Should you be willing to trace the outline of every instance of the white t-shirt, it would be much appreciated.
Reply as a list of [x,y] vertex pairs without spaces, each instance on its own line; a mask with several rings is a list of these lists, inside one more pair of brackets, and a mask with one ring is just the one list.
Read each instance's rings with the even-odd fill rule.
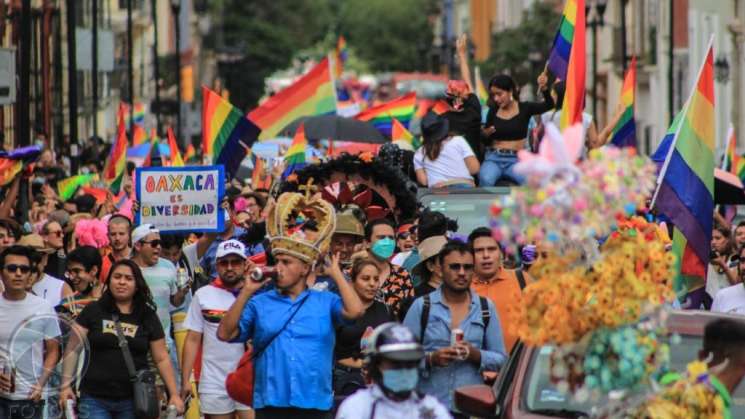
[[745,315],[745,285],[740,283],[721,289],[715,295],[710,311],[715,312]]
[[706,281],[705,290],[713,299],[719,291],[730,286],[731,285],[727,277],[726,273],[718,273],[718,267],[710,263],[709,263],[707,267],[707,274]]
[[28,293],[24,299],[18,301],[8,300],[0,293],[0,352],[4,356],[10,353],[15,371],[15,393],[9,394],[0,392],[0,397],[16,400],[23,400],[28,398],[32,385],[36,383],[41,375],[44,361],[44,340],[56,338],[61,335],[56,313],[49,302],[38,296]]
[[195,293],[188,311],[185,326],[188,330],[202,333],[202,365],[199,389],[199,394],[216,394],[227,395],[225,383],[228,374],[234,370],[245,350],[244,343],[228,343],[219,340],[216,335],[217,329],[220,321],[235,300],[235,296],[230,292],[224,289],[216,287],[210,284],[201,288]]
[[62,299],[62,293],[65,282],[45,273],[41,279],[32,286],[32,290],[35,295],[44,299],[53,307],[59,305]]
[[178,292],[176,280],[176,269],[172,262],[163,258],[159,258],[158,262],[154,265],[150,267],[140,267],[145,281],[150,289],[153,299],[157,309],[156,312],[161,322],[167,341],[171,340],[170,336],[171,318],[170,312],[171,306],[170,301],[170,297]]
[[442,148],[436,160],[433,161],[426,157],[424,147],[420,147],[416,152],[413,159],[415,170],[424,169],[426,173],[428,186],[431,187],[439,183],[455,180],[467,180],[472,179],[465,162],[464,159],[471,156],[475,156],[467,141],[461,136],[454,136],[442,143]]

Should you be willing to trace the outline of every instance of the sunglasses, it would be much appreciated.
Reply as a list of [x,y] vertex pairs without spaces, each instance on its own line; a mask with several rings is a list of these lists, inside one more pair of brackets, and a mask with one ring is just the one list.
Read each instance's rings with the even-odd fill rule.
[[462,269],[467,272],[469,272],[473,270],[474,266],[474,264],[468,264],[452,263],[447,265],[450,270],[458,272]]
[[31,267],[28,265],[23,265],[9,264],[4,267],[5,270],[10,273],[15,273],[20,271],[21,274],[27,274],[31,271]]
[[154,248],[162,246],[161,245],[161,240],[157,239],[150,241],[142,241],[143,244],[147,244]]
[[245,264],[245,260],[239,259],[222,259],[217,261],[217,265],[224,268],[231,267],[237,267]]
[[404,240],[408,239],[413,236],[410,232],[403,232],[405,233],[400,233],[398,236],[399,239],[403,239]]

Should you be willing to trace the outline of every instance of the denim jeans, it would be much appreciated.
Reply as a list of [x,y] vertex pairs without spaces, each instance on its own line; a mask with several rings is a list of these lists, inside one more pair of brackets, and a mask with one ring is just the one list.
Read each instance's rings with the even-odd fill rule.
[[0,419],[40,419],[43,417],[44,405],[44,401],[35,402],[30,400],[12,400],[0,397]]
[[494,186],[500,180],[508,180],[521,185],[524,181],[524,177],[519,175],[514,172],[514,166],[517,162],[517,154],[505,153],[491,150],[486,152],[485,157],[480,169],[479,176],[479,186]]
[[134,410],[134,404],[132,399],[108,399],[95,397],[84,394],[79,398],[78,411],[78,419],[135,419]]

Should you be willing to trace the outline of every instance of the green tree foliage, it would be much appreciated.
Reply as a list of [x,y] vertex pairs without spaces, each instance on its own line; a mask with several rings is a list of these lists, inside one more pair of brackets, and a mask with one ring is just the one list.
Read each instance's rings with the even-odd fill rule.
[[218,72],[231,94],[231,103],[246,111],[255,106],[264,93],[264,80],[277,70],[288,67],[297,52],[312,46],[324,38],[332,24],[332,15],[329,0],[212,0],[209,5],[215,24],[206,41],[207,46],[215,49],[220,59]]
[[[482,76],[487,78],[494,74],[503,73],[510,73],[519,85],[534,83],[538,75],[542,72],[550,51],[554,37],[559,26],[561,15],[550,2],[534,2],[530,9],[526,11],[523,21],[516,27],[501,31],[494,34],[491,45],[491,54],[487,62],[479,63],[482,69]],[[534,56],[533,62],[529,59]]]
[[421,71],[427,68],[427,55],[432,43],[432,30],[429,19],[436,10],[437,0],[343,0],[339,9],[339,30],[346,38],[349,46],[360,60],[366,62],[373,71]]

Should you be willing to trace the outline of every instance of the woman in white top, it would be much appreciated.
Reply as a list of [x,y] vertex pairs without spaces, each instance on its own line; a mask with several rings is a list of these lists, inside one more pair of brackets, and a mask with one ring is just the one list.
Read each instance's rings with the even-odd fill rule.
[[421,126],[423,141],[423,146],[418,149],[414,156],[414,167],[418,183],[422,186],[433,188],[469,188],[474,186],[473,176],[479,173],[480,165],[473,151],[465,139],[460,136],[449,136],[449,120],[430,112],[422,119]]

